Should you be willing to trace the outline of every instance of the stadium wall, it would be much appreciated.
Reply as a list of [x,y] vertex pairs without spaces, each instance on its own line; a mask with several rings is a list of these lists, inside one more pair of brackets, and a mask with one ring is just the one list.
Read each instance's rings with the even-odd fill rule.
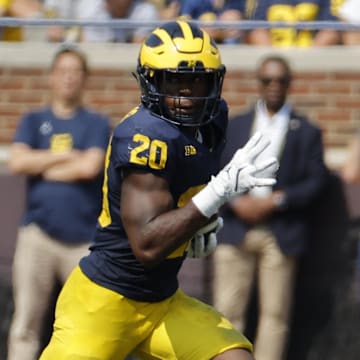
[[[327,161],[331,167],[340,167],[343,160],[345,148],[350,136],[360,124],[360,47],[337,47],[306,49],[277,49],[246,46],[228,46],[221,47],[223,61],[227,68],[227,73],[224,85],[224,96],[230,104],[230,115],[243,110],[254,101],[257,91],[254,70],[257,63],[262,56],[269,53],[280,53],[287,57],[295,73],[291,98],[297,109],[306,114],[323,129]],[[2,90],[0,96],[0,161],[6,159],[7,147],[11,140],[21,114],[46,102],[48,93],[46,79],[48,65],[57,46],[56,44],[37,42],[0,43],[0,86]],[[130,44],[85,44],[81,46],[88,56],[91,69],[91,73],[85,98],[85,102],[94,108],[107,114],[113,119],[114,124],[134,106],[138,103],[139,94],[136,82],[131,73],[135,70],[138,50],[138,45]]]

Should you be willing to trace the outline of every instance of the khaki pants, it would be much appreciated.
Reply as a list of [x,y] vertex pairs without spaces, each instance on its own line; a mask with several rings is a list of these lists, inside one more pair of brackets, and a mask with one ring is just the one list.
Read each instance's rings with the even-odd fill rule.
[[53,290],[57,281],[64,283],[71,271],[78,263],[81,257],[88,253],[89,244],[73,245],[65,244],[52,238],[45,233],[34,223],[19,229],[17,242],[13,265],[13,282],[15,311],[10,329],[8,345],[8,360],[33,360],[38,359],[38,355],[43,322],[49,308]]
[[272,233],[262,229],[256,229],[248,232],[242,244],[238,246],[223,244],[219,245],[214,254],[214,265],[213,294],[214,306],[228,318],[239,331],[243,332],[245,327],[247,307],[255,279],[255,274],[257,274],[259,294],[259,319],[254,347],[256,360],[279,360],[283,359],[286,347],[289,324],[289,318],[292,305],[294,281],[296,262],[294,258],[286,256],[281,252]]

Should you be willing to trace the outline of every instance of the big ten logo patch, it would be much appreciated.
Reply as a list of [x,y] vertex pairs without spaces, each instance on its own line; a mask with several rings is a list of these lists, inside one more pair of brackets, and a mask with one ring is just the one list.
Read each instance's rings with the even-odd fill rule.
[[71,134],[67,133],[63,133],[61,134],[55,134],[51,137],[50,142],[50,150],[54,153],[68,152],[68,151],[72,150],[73,146],[73,139]]
[[196,155],[197,153],[196,148],[192,145],[185,145],[184,149],[185,151],[185,156],[187,156]]

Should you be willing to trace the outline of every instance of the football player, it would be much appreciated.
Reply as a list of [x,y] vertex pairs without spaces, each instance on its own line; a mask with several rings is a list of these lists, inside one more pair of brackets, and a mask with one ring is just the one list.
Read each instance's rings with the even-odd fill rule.
[[207,244],[204,240],[205,232],[210,232],[212,241],[220,223],[216,216],[219,207],[232,197],[253,187],[274,184],[273,176],[261,177],[265,172],[272,174],[277,166],[276,160],[272,158],[255,167],[254,162],[257,156],[269,144],[257,133],[244,148],[240,149],[226,167],[219,172],[219,157],[224,144],[224,135],[227,124],[227,106],[221,95],[225,69],[216,46],[207,33],[193,24],[182,21],[173,21],[156,28],[141,45],[136,75],[141,89],[141,104],[130,112],[116,127],[106,155],[103,191],[103,205],[90,255],[83,258],[66,283],[58,300],[53,337],[40,359],[122,359],[131,353],[142,359],[228,359],[251,360],[252,345],[244,336],[236,331],[229,321],[211,307],[183,293],[178,286],[177,274],[186,256],[191,242],[200,240],[204,249],[194,246],[196,257],[208,253]]

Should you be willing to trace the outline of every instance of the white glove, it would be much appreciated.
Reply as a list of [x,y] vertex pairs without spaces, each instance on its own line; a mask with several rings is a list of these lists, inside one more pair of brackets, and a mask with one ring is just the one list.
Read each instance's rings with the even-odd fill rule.
[[223,218],[219,216],[216,220],[206,225],[198,231],[190,241],[190,243],[187,255],[190,258],[200,258],[205,257],[211,254],[215,249],[217,245],[217,237],[216,235],[223,226]]
[[[203,215],[209,218],[218,211],[219,208],[228,200],[235,196],[243,193],[256,186],[273,186],[277,181],[274,179],[275,173],[278,168],[278,162],[276,158],[272,157],[255,165],[255,161],[258,156],[271,142],[264,139],[261,133],[256,132],[242,149],[237,150],[230,162],[215,176],[213,176],[207,186],[194,196],[192,200],[195,205]],[[261,177],[265,170],[265,174],[274,174],[267,178]]]

